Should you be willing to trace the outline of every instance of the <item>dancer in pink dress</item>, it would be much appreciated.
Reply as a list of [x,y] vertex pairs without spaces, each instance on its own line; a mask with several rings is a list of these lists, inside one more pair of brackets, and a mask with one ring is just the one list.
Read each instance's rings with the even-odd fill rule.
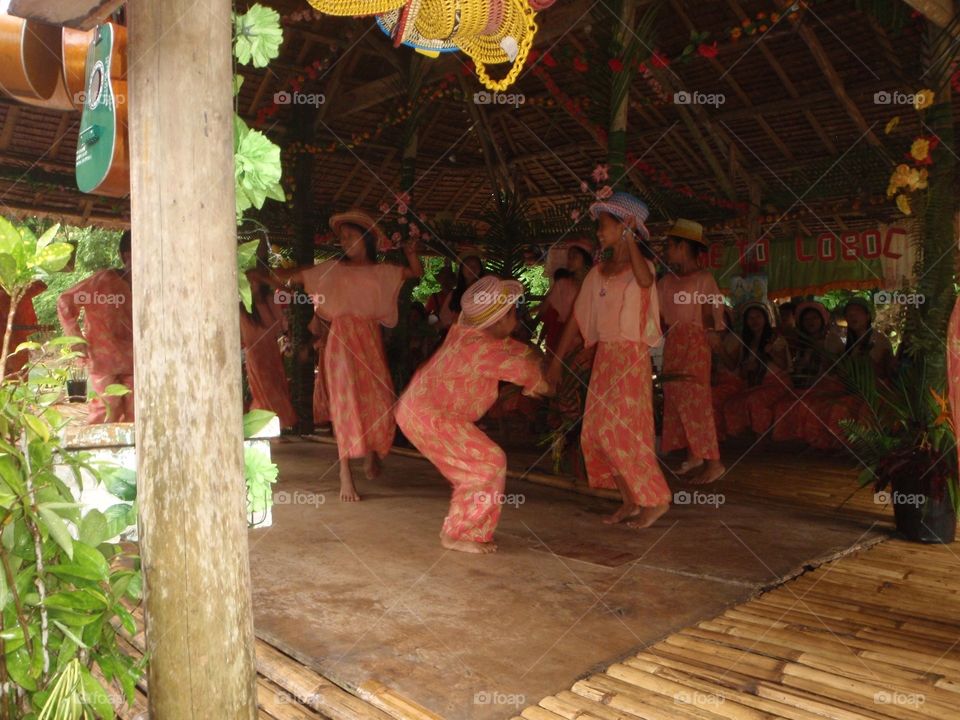
[[654,266],[646,242],[650,236],[644,223],[650,212],[643,201],[619,191],[606,200],[592,204],[590,213],[598,222],[598,235],[602,248],[613,250],[609,257],[589,272],[577,298],[573,314],[566,326],[557,353],[552,360],[548,377],[553,387],[560,382],[562,371],[561,358],[581,334],[587,347],[597,345],[581,434],[581,444],[590,486],[619,490],[623,505],[603,521],[610,524],[626,521],[630,527],[647,528],[670,509],[671,496],[654,450],[655,438],[652,398],[652,374],[649,348],[658,344],[661,338]]
[[[131,236],[128,230],[121,238],[119,252],[124,268],[102,270],[60,294],[57,305],[57,312],[66,336],[86,338],[87,344],[76,348],[87,357],[89,382],[98,396],[91,400],[87,423],[134,422],[134,399],[131,264]],[[122,396],[108,396],[103,394],[109,385],[124,385],[132,391]],[[82,332],[79,321],[81,310],[84,314]]]
[[667,260],[673,270],[658,282],[661,315],[667,328],[663,356],[663,373],[668,376],[684,376],[664,381],[664,410],[661,451],[665,453],[685,448],[688,455],[677,473],[682,475],[700,469],[690,481],[695,484],[706,484],[719,479],[725,470],[721,463],[711,397],[711,347],[718,347],[722,318],[723,298],[713,277],[709,272],[700,268],[699,259],[708,249],[701,224],[679,218],[667,234]]
[[593,264],[593,244],[584,237],[567,241],[567,259],[565,267],[558,269],[548,292],[538,308],[533,324],[543,322],[543,337],[548,357],[556,352],[562,335],[563,329],[573,309],[574,303],[582,283]]
[[364,458],[365,474],[371,479],[379,474],[381,461],[391,448],[395,432],[394,408],[395,394],[386,359],[380,326],[394,327],[398,319],[398,295],[404,281],[422,276],[422,266],[412,241],[404,245],[407,267],[376,262],[377,250],[388,246],[388,239],[370,216],[358,209],[332,216],[330,223],[345,254],[341,259],[325,261],[311,267],[276,271],[277,277],[301,284],[314,303],[317,315],[331,323],[323,355],[326,385],[329,393],[330,413],[337,441],[340,464],[341,501],[359,501],[349,463],[350,458]]
[[398,403],[397,422],[404,434],[438,469],[454,488],[450,508],[440,535],[442,545],[449,549],[472,553],[496,552],[493,535],[500,517],[506,473],[506,457],[503,451],[475,424],[497,400],[499,382],[504,381],[519,385],[527,396],[542,393],[548,389],[541,373],[541,357],[531,348],[509,337],[517,325],[516,305],[524,290],[519,282],[488,276],[475,282],[462,297],[458,323],[452,326],[441,348],[414,376]]
[[273,287],[267,280],[271,272],[268,262],[266,241],[260,243],[257,250],[257,266],[247,273],[252,293],[252,308],[250,313],[240,306],[240,326],[241,346],[244,352],[246,374],[252,398],[251,408],[273,411],[278,416],[281,428],[286,430],[294,428],[298,419],[291,401],[288,382],[278,340],[283,330],[285,305],[279,302]]

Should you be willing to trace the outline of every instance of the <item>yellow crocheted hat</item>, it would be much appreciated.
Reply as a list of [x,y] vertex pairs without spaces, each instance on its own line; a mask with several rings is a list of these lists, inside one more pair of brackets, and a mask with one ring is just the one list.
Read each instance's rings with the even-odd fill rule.
[[308,0],[309,4],[317,10],[326,14],[340,16],[353,16],[376,15],[400,8],[404,4],[404,0]]

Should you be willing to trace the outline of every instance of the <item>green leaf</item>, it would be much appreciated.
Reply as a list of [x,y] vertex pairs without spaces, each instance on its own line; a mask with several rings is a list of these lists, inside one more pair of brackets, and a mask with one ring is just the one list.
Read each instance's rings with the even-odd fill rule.
[[5,253],[0,253],[0,284],[9,296],[14,291],[19,283],[19,272],[16,260],[12,255]]
[[10,221],[0,215],[0,253],[12,255],[16,254],[17,249],[20,245],[22,240],[20,233]]
[[52,243],[61,226],[57,223],[46,230],[37,240],[37,249],[38,253]]
[[235,120],[235,174],[237,193],[237,210],[238,214],[249,207],[261,208],[268,196],[268,192],[275,192],[274,187],[280,182],[282,171],[280,148],[269,140],[262,132],[250,129],[238,116]]
[[62,519],[51,509],[44,507],[39,507],[38,511],[50,535],[58,545],[62,548],[69,558],[73,559],[74,555],[74,542],[66,525]]
[[47,345],[54,346],[62,346],[60,345],[70,346],[78,344],[86,344],[86,340],[84,338],[75,336],[61,336],[48,341]]
[[130,394],[131,390],[127,386],[120,384],[109,384],[100,395],[110,397],[121,397]]
[[95,547],[110,538],[108,521],[104,514],[96,509],[91,509],[81,520],[79,532],[79,540],[88,545]]
[[36,691],[37,687],[36,680],[30,674],[31,657],[23,647],[11,653],[8,653],[5,658],[7,671],[10,677],[16,684],[29,691]]
[[255,409],[246,413],[243,417],[243,437],[248,438],[252,437],[262,431],[276,415],[274,412],[260,409]]
[[101,464],[98,469],[100,481],[113,496],[125,501],[133,501],[137,496],[136,471],[117,465]]
[[22,420],[27,427],[31,431],[45,442],[49,441],[50,437],[50,429],[46,423],[40,418],[25,412],[21,417]]
[[235,97],[240,94],[239,93],[245,78],[241,75],[235,74],[233,79],[234,81],[233,85],[234,89],[233,93]]
[[73,253],[73,247],[70,243],[57,242],[49,245],[38,251],[31,264],[47,273],[55,273],[61,271],[68,263]]
[[76,647],[80,647],[87,649],[87,645],[83,643],[82,639],[74,633],[70,628],[56,620],[51,621],[64,633],[66,637],[76,645]]
[[101,720],[114,720],[116,715],[108,693],[98,680],[94,678],[86,666],[80,665],[80,673],[83,701],[94,709]]
[[40,343],[33,341],[26,341],[18,344],[14,351],[16,353],[25,350],[38,350],[42,349],[42,345]]
[[51,609],[59,609],[85,613],[90,612],[101,612],[107,609],[109,605],[107,599],[101,593],[93,591],[90,587],[80,590],[62,591],[49,596],[45,600],[45,606]]
[[130,503],[118,503],[106,509],[104,515],[108,524],[108,538],[112,538],[123,533],[126,529],[135,524],[135,516],[133,523],[129,522],[130,512],[133,507]]

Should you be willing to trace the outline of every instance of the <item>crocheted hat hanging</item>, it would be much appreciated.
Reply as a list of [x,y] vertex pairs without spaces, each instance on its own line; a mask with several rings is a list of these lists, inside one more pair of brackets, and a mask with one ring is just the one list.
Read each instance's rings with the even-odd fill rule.
[[[425,55],[436,57],[439,53],[463,51],[474,61],[478,78],[488,90],[505,91],[516,80],[525,63],[537,30],[535,19],[536,10],[552,5],[553,0],[308,0],[312,6],[324,13],[338,15],[376,15],[378,24],[382,31],[393,39],[394,46],[406,45]],[[512,63],[512,67],[500,81],[490,78],[486,65]]]

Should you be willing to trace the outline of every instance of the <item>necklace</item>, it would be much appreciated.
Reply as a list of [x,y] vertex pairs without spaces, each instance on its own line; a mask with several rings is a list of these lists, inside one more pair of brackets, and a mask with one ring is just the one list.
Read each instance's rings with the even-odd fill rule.
[[609,273],[600,272],[603,278],[602,282],[602,286],[599,294],[601,297],[605,297],[607,293],[606,289],[611,279],[622,272],[623,268],[619,267],[624,263],[620,262],[614,262],[613,266],[615,270]]

